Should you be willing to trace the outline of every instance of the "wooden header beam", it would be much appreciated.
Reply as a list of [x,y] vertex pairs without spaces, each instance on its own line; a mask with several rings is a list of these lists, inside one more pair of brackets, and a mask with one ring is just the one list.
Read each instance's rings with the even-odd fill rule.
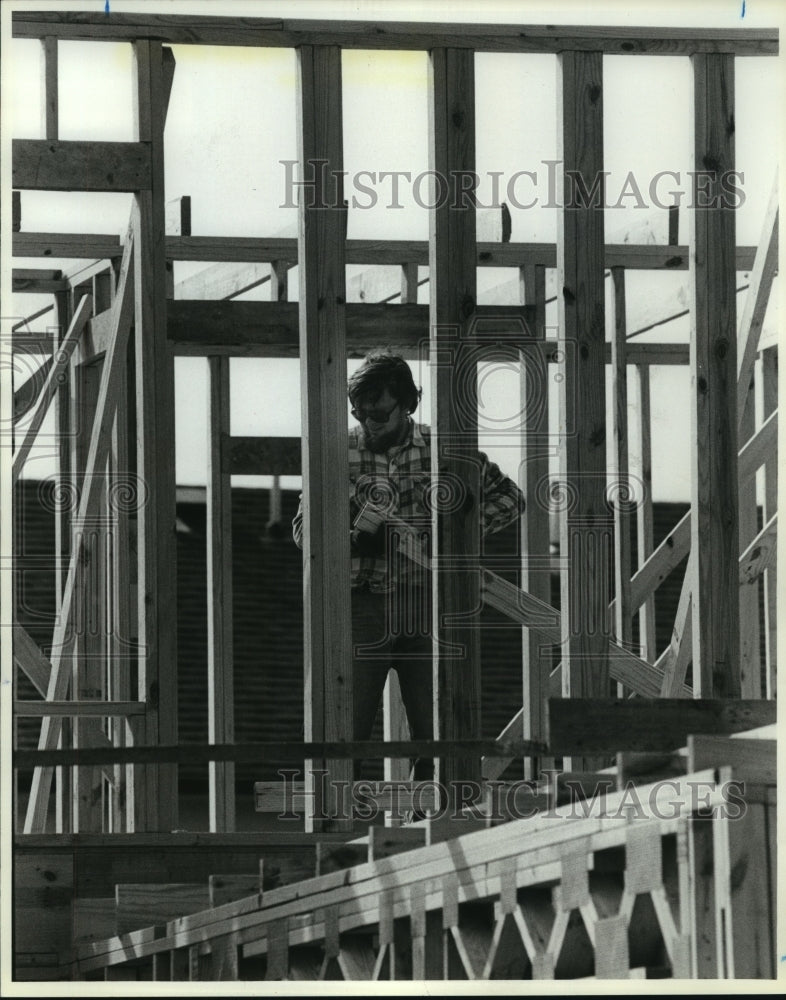
[[12,183],[15,188],[33,190],[131,192],[148,189],[151,183],[150,145],[140,142],[106,142],[15,139],[12,142]]
[[698,52],[721,52],[739,55],[778,55],[778,29],[757,29],[677,28],[511,24],[455,24],[432,22],[357,21],[162,15],[142,15],[135,13],[105,13],[20,11],[12,13],[13,37],[38,38],[49,36],[70,40],[131,41],[148,36],[164,43],[269,47],[294,47],[325,44],[357,49],[430,50],[442,47],[464,48],[481,52],[514,52],[555,53],[571,50],[585,50],[625,55],[688,55]]
[[[282,237],[235,237],[171,235],[165,237],[167,260],[184,261],[297,264],[297,239]],[[115,258],[122,256],[122,248],[118,237],[108,234],[70,234],[13,232],[13,255],[18,257]],[[641,270],[670,270],[687,271],[689,266],[689,246],[663,246],[647,244],[609,244],[604,247],[605,266]],[[346,241],[346,263],[362,265],[428,265],[428,243],[416,240],[374,240],[352,239]],[[519,242],[501,243],[477,242],[477,266],[482,267],[517,267],[529,265],[556,268],[556,244]],[[757,247],[741,246],[736,248],[736,267],[739,272],[753,269]]]

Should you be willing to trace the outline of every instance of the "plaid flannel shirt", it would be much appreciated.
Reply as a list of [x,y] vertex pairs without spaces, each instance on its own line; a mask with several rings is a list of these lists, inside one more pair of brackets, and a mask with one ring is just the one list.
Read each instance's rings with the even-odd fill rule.
[[[404,442],[384,453],[375,453],[366,447],[362,428],[354,427],[349,430],[350,509],[352,520],[367,503],[410,524],[420,536],[426,549],[430,549],[431,516],[429,502],[431,477],[430,429],[409,419],[409,431]],[[507,526],[524,511],[525,503],[521,489],[483,454],[479,452],[481,489],[480,528],[483,535],[491,534]],[[377,555],[362,555],[353,550],[351,561],[351,587],[366,585],[373,592],[388,592],[405,579],[413,583],[426,584],[425,571],[402,556],[385,551]],[[297,545],[302,548],[302,498],[293,522],[293,536]]]

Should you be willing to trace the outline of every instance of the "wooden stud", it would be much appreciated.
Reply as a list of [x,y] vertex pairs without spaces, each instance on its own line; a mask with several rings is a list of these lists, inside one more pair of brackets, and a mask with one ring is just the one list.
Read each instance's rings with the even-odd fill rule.
[[[137,194],[135,213],[135,305],[137,425],[137,473],[147,485],[148,501],[138,512],[138,641],[147,654],[139,661],[139,697],[149,703],[144,739],[149,745],[177,743],[177,681],[175,488],[174,445],[174,360],[166,338],[166,285],[163,133],[166,110],[162,47],[159,41],[139,41],[135,43],[137,113],[136,118],[137,139],[150,148],[151,178],[150,189]],[[171,765],[145,771],[136,797],[139,829],[173,829],[177,824],[177,769]]]
[[695,589],[693,595],[693,633],[694,687],[697,697],[740,697],[739,642],[737,419],[737,346],[735,278],[735,212],[723,206],[722,180],[734,169],[734,60],[730,55],[692,55],[694,116],[695,208],[691,213],[691,241],[692,289],[691,372],[693,399],[691,548],[695,556]]
[[[650,381],[650,366],[641,364],[635,367],[638,391],[638,419],[636,423],[640,459],[639,474],[643,494],[637,509],[637,550],[639,569],[646,563],[653,551],[654,524],[652,496],[651,410]],[[652,662],[655,658],[655,610],[654,597],[651,593],[640,605],[639,616],[640,641],[643,659]]]
[[[767,670],[766,677],[766,698],[776,698],[777,688],[777,558],[768,565],[764,582],[765,594],[765,654]],[[769,347],[762,351],[761,373],[763,416],[765,420],[769,419],[777,407],[778,387],[778,347]],[[776,514],[777,508],[778,480],[778,466],[777,455],[773,455],[765,461],[764,484],[764,520],[767,525]]]
[[663,664],[663,679],[660,693],[664,697],[678,697],[683,689],[688,666],[692,658],[692,600],[694,581],[694,560],[692,554],[688,559],[684,576],[671,638]]
[[[625,272],[622,268],[613,268],[611,272],[614,292],[614,327],[611,340],[612,360],[611,370],[612,380],[612,436],[614,456],[614,534],[615,614],[614,630],[618,644],[630,647],[633,635],[630,601],[630,581],[632,573],[630,505],[633,498],[628,467],[628,409],[626,341],[627,334]],[[624,696],[624,688],[618,684],[617,695]]]
[[[538,500],[538,487],[547,476],[549,459],[548,374],[546,366],[531,351],[522,351],[520,360],[522,391],[526,406],[524,425],[521,429],[520,484],[528,506],[522,520],[522,553],[521,588],[546,603],[551,603],[550,572],[536,567],[542,558],[549,555],[549,516],[544,504]],[[533,629],[526,629],[522,640],[523,724],[522,735],[524,739],[543,740],[546,734],[546,705],[549,692],[550,650],[544,648],[542,638]],[[530,328],[536,341],[545,342],[545,268],[526,264],[520,271],[520,285],[524,303],[533,310],[534,318]],[[525,778],[535,777],[537,770],[536,762],[525,761]]]
[[[305,46],[298,51],[300,91],[298,136],[300,161],[306,178],[315,180],[313,189],[303,189],[299,210],[299,299],[303,460],[304,640],[304,723],[306,740],[340,740],[352,737],[352,648],[350,615],[349,566],[348,445],[346,414],[345,271],[346,212],[338,177],[343,163],[342,126],[341,50],[333,46]],[[306,816],[307,829],[325,828],[327,823],[351,830],[351,817],[342,818],[339,794],[332,781],[352,781],[351,764],[313,760],[306,764],[306,780],[318,798],[309,800],[315,812]],[[313,771],[325,765],[329,773],[324,787],[312,777]],[[320,788],[326,787],[327,801],[321,802]]]
[[417,304],[418,298],[418,265],[414,263],[408,263],[401,266],[401,285],[400,298],[401,304],[408,304],[412,303]]
[[45,140],[58,140],[58,105],[59,101],[58,78],[58,45],[56,36],[48,36],[41,39],[42,71],[42,92],[44,100],[43,111],[43,133]]
[[[439,48],[431,51],[429,66],[429,142],[430,168],[447,190],[434,193],[436,206],[430,214],[429,271],[431,285],[429,315],[432,400],[431,443],[431,478],[453,501],[443,509],[436,503],[432,515],[432,531],[435,739],[474,738],[480,733],[480,667],[478,622],[466,620],[480,606],[479,579],[471,564],[480,554],[479,507],[481,502],[477,442],[477,406],[476,357],[471,341],[476,304],[476,243],[474,193],[465,191],[459,181],[475,171],[474,52]],[[434,775],[448,791],[455,779],[480,779],[480,759],[437,760]],[[470,502],[456,503],[463,494]],[[465,566],[451,564],[459,559]]]
[[[407,740],[411,737],[405,709],[402,701],[397,672],[389,671],[383,693],[383,737],[384,741]],[[384,762],[384,781],[408,781],[410,777],[410,762],[408,758],[385,757]],[[388,810],[385,816],[386,827],[400,826],[405,821],[403,814]]]
[[746,401],[749,396],[749,387],[753,379],[754,365],[773,281],[778,269],[779,194],[777,174],[776,174],[750,279],[749,287],[737,337],[738,353],[737,404],[741,438],[745,439],[742,425],[746,417]]
[[[739,661],[741,697],[752,698],[761,697],[762,689],[760,614],[760,585],[756,582],[752,585],[738,584],[740,644]],[[753,477],[739,484],[738,502],[739,506],[739,547],[745,552],[756,537],[758,530],[757,477]],[[743,412],[740,416],[739,433],[742,440],[746,440],[755,433],[755,385],[753,365],[749,372],[749,387],[742,404]]]
[[609,555],[612,527],[606,511],[606,431],[604,351],[605,337],[605,302],[603,260],[603,83],[601,52],[566,52],[559,55],[558,100],[560,153],[563,163],[565,207],[561,210],[558,235],[559,307],[561,336],[576,347],[575,360],[566,349],[560,367],[560,474],[566,498],[560,520],[560,550],[566,565],[561,580],[564,655],[562,685],[565,699],[607,695],[609,688],[609,667],[606,590],[604,586],[604,568]]
[[[225,471],[224,451],[228,447],[230,427],[230,360],[225,357],[210,357],[209,362],[209,391],[207,520],[210,532],[207,553],[208,606],[207,611],[208,645],[208,742],[213,743],[230,743],[234,741],[232,534],[232,501],[230,476]],[[235,827],[235,768],[231,762],[210,762],[209,767],[209,820],[211,832],[232,831]]]

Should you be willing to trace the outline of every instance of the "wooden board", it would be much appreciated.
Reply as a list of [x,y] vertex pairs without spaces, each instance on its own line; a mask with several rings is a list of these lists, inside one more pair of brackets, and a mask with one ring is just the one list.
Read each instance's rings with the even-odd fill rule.
[[775,702],[764,700],[722,699],[713,700],[685,699],[638,699],[551,699],[549,703],[549,745],[553,753],[615,753],[622,749],[630,751],[671,751],[684,745],[689,734],[728,734],[775,722],[776,708]]
[[604,192],[596,186],[603,178],[603,54],[566,52],[558,56],[558,142],[563,164],[564,209],[560,210],[558,248],[558,286],[564,290],[559,300],[560,336],[575,347],[575,357],[566,349],[560,369],[560,482],[565,495],[560,516],[560,550],[569,560],[561,575],[563,663],[562,697],[580,698],[605,696],[609,691],[607,601],[601,571],[612,544],[612,527],[605,505],[606,469],[605,346],[605,299],[603,261],[604,232],[603,215],[595,202]]
[[210,904],[208,883],[150,884],[138,883],[136,884],[117,884],[115,893],[116,913],[116,933],[121,935],[136,929],[162,923],[170,919],[209,908]]
[[693,78],[694,162],[702,182],[700,209],[691,213],[691,255],[693,286],[691,323],[692,444],[691,549],[696,559],[693,616],[694,687],[699,697],[731,697],[740,696],[739,639],[737,420],[737,351],[734,213],[722,207],[722,178],[734,168],[734,59],[726,55],[693,55],[692,60]]
[[113,142],[12,139],[12,182],[14,187],[29,190],[132,192],[149,189],[151,184],[151,162],[149,146],[142,142]]
[[[429,256],[430,292],[429,319],[429,346],[432,401],[431,438],[431,477],[436,492],[455,498],[461,489],[470,502],[434,505],[431,530],[433,558],[434,717],[436,739],[472,739],[480,735],[480,648],[477,621],[472,619],[480,605],[479,575],[471,568],[480,555],[480,472],[477,460],[477,356],[470,348],[477,297],[475,212],[473,199],[460,196],[458,178],[475,170],[475,91],[474,56],[471,51],[437,48],[429,54],[429,168],[447,182],[447,195],[430,214]],[[456,779],[479,779],[481,760],[469,758],[436,762],[435,777],[447,787]]]
[[742,55],[775,55],[779,49],[777,29],[695,29],[675,28],[568,26],[527,25],[525,31],[520,24],[454,24],[419,22],[384,22],[384,26],[361,21],[189,16],[116,13],[108,20],[100,13],[15,11],[12,19],[14,37],[39,37],[50,35],[70,39],[127,41],[152,32],[162,41],[169,43],[298,47],[302,45],[329,44],[366,49],[431,49],[442,46],[466,47],[480,51],[519,52],[558,52],[574,48],[625,55],[648,54],[676,55],[697,52],[732,52]]

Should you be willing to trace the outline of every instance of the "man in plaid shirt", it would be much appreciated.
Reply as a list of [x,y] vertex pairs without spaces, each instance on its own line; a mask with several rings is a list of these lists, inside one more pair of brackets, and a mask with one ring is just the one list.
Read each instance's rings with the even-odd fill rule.
[[[404,358],[389,354],[371,354],[349,380],[348,391],[353,415],[360,425],[349,432],[351,573],[353,638],[354,739],[369,740],[389,668],[396,667],[413,740],[433,738],[431,591],[426,559],[412,562],[396,545],[401,533],[413,531],[425,556],[430,555],[431,493],[430,429],[411,419],[422,395]],[[481,490],[480,527],[483,535],[503,529],[524,511],[524,498],[517,485],[483,454],[479,453]],[[293,520],[293,539],[302,549],[302,505]],[[454,500],[461,503],[460,487]]]

